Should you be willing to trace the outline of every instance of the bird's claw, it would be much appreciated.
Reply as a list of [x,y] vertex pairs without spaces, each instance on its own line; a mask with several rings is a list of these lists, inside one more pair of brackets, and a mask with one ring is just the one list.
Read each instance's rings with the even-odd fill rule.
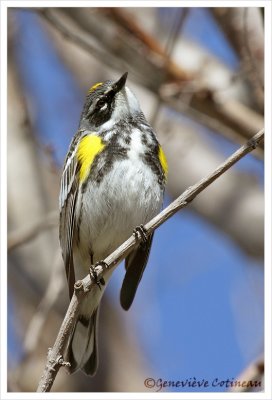
[[133,231],[133,235],[134,235],[137,241],[138,238],[138,240],[141,239],[145,244],[148,240],[148,238],[146,232],[147,232],[142,223],[141,225],[136,227]]
[[98,266],[102,266],[103,270],[104,268],[108,268],[108,266],[104,261],[100,261],[95,264],[96,265],[91,265],[89,273],[91,278],[98,286],[101,291],[101,285],[103,286],[105,285],[105,281],[103,277],[99,279],[98,278],[96,270],[97,265]]

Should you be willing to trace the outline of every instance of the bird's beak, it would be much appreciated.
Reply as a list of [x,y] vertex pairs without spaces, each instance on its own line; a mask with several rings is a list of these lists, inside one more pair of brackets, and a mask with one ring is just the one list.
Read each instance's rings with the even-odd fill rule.
[[127,79],[128,73],[129,72],[125,72],[118,81],[115,82],[112,86],[112,90],[113,90],[115,94],[121,91],[122,89],[125,85]]

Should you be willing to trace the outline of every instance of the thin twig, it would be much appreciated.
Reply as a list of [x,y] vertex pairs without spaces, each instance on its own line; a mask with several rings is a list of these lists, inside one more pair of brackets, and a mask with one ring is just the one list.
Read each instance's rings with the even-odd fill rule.
[[[88,274],[83,280],[76,282],[74,294],[72,298],[54,345],[52,349],[49,350],[46,365],[39,383],[37,392],[48,392],[51,388],[58,372],[64,361],[62,356],[66,346],[70,334],[73,328],[77,318],[80,304],[92,286],[97,285]],[[208,176],[189,188],[166,208],[149,222],[145,226],[147,235],[149,235],[156,229],[181,209],[185,207],[200,193],[213,182],[243,157],[257,147],[264,137],[264,128],[255,135],[246,144],[241,147]],[[133,235],[120,246],[109,256],[104,261],[108,266],[107,270],[115,268],[121,260],[125,258],[140,242]],[[97,280],[101,279],[105,270],[101,265],[96,266]]]

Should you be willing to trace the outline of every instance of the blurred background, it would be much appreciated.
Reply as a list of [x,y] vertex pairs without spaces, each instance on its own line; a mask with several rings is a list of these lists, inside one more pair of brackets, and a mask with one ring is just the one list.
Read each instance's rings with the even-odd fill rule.
[[[35,391],[46,361],[47,350],[54,342],[68,304],[68,293],[58,239],[58,197],[62,164],[71,139],[77,129],[86,93],[94,83],[119,77],[128,70],[128,86],[134,91],[149,122],[153,125],[168,158],[169,176],[165,200],[165,206],[187,188],[211,172],[227,157],[263,126],[264,95],[263,88],[264,60],[264,10],[259,8],[65,8],[9,9],[8,24],[8,311],[8,391]],[[260,146],[209,187],[186,208],[160,227],[156,232],[149,262],[130,312],[124,312],[119,303],[119,292],[124,274],[123,264],[116,270],[103,298],[99,325],[99,370],[93,379],[80,372],[70,376],[61,369],[51,390],[60,391],[151,392],[158,389],[145,387],[145,378],[168,380],[204,379],[210,382],[232,380],[263,380],[264,320],[263,256],[264,246],[264,151]],[[253,390],[249,388],[228,388],[224,385],[205,388],[165,388],[164,391],[205,391]]]

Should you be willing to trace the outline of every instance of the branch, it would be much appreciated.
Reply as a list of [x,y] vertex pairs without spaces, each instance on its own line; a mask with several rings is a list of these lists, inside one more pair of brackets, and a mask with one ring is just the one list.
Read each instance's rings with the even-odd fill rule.
[[[63,322],[53,347],[48,353],[46,365],[38,386],[37,392],[48,392],[51,388],[58,372],[61,366],[65,364],[62,355],[67,344],[69,337],[77,318],[80,304],[92,286],[96,284],[88,274],[84,279],[75,283],[75,290]],[[149,235],[156,229],[181,209],[185,207],[200,193],[219,177],[223,174],[237,162],[247,154],[257,147],[264,138],[264,128],[255,135],[244,145],[240,148],[208,176],[189,188],[166,208],[149,222],[145,226],[147,235]],[[139,240],[133,235],[120,246],[110,255],[103,261],[108,265],[107,269],[115,269],[120,261],[121,261],[139,244]],[[105,270],[101,265],[97,265],[96,270],[98,280],[101,279]]]

